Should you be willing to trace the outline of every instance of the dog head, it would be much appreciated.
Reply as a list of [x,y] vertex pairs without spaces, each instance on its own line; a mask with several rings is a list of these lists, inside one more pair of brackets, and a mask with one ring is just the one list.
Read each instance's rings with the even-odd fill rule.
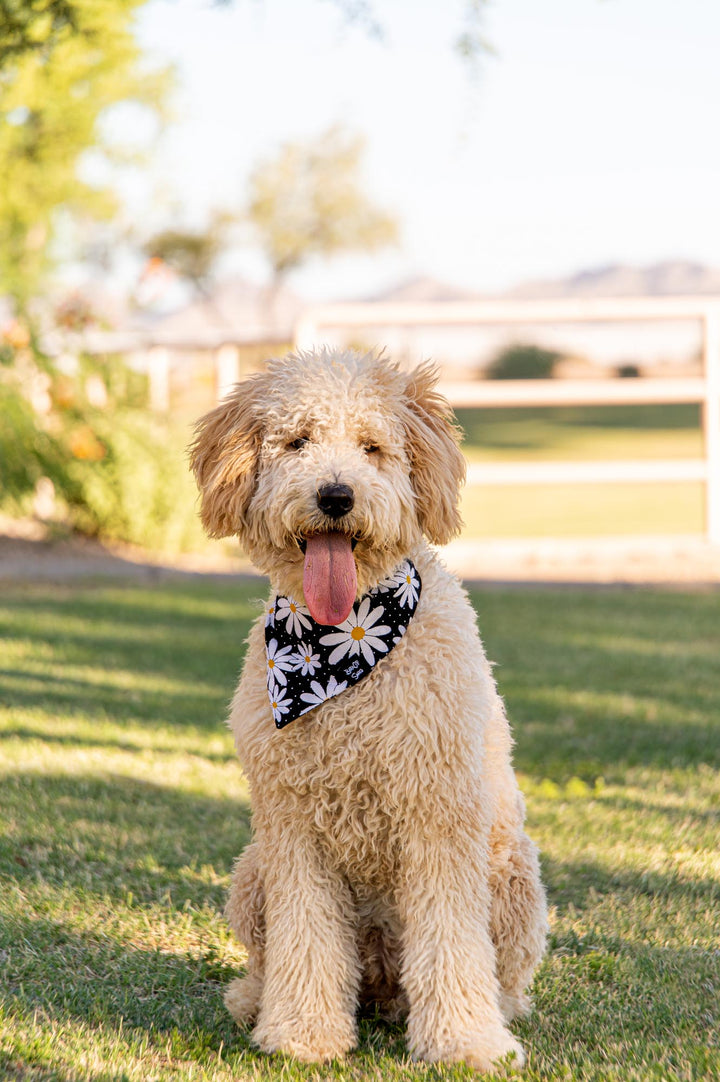
[[353,601],[395,568],[424,535],[433,543],[446,544],[461,528],[457,496],[466,471],[449,405],[434,389],[437,377],[434,367],[426,364],[407,375],[383,357],[325,349],[270,361],[266,371],[238,384],[222,403],[198,422],[190,459],[201,493],[201,518],[210,537],[237,536],[259,570],[270,575],[281,591],[305,600],[317,622],[332,623],[351,595]]

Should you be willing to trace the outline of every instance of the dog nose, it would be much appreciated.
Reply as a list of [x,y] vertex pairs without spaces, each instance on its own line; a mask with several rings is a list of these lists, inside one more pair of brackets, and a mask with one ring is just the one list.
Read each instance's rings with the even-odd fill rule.
[[354,494],[352,488],[345,484],[334,483],[321,486],[317,491],[317,505],[324,514],[333,519],[341,517],[349,512],[354,504]]

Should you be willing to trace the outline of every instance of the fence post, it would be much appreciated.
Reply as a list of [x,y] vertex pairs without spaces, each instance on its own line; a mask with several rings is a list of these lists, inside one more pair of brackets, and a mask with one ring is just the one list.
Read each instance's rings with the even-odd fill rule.
[[707,305],[704,320],[704,355],[705,397],[703,405],[703,418],[707,472],[706,497],[706,532],[708,541],[714,544],[720,544],[720,304]]
[[148,352],[147,357],[147,366],[149,381],[150,408],[157,412],[168,412],[170,403],[170,353],[166,347],[158,346],[152,346]]
[[218,348],[215,354],[216,382],[216,392],[217,402],[221,401],[238,381],[240,377],[239,366],[239,352],[237,346],[231,343],[225,343]]

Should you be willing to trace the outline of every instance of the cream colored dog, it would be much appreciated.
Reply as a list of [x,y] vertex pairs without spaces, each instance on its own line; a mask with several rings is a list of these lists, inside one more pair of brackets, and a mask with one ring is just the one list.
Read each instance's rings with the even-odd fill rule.
[[530,1008],[525,991],[545,947],[546,907],[535,848],[523,831],[524,805],[511,765],[511,734],[467,596],[427,543],[444,544],[459,530],[458,495],[465,469],[448,405],[435,391],[433,367],[423,366],[408,376],[383,358],[327,350],[270,361],[267,371],[244,382],[199,423],[191,461],[201,490],[203,523],[212,537],[236,535],[272,587],[322,624],[340,624],[350,605],[410,558],[423,584],[415,613],[395,647],[361,681],[277,731],[268,701],[263,617],[254,625],[229,721],[252,794],[254,840],[237,862],[226,916],[248,951],[247,974],[230,984],[225,1003],[240,1024],[255,1020],[253,1037],[259,1048],[317,1062],[341,1056],[355,1045],[358,1003],[376,1001],[395,1018],[407,1014],[407,1043],[413,1057],[429,1061],[463,1061],[483,1071],[509,1052],[522,1062],[522,1049],[506,1024]]

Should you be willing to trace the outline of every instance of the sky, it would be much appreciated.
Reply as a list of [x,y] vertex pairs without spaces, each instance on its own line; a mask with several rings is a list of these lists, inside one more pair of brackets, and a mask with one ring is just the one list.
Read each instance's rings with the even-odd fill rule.
[[[399,218],[402,241],[388,251],[315,263],[296,273],[291,283],[305,297],[318,299],[367,295],[414,275],[424,275],[471,290],[495,293],[529,279],[553,277],[613,262],[647,264],[674,257],[720,265],[720,142],[717,115],[720,98],[720,2],[700,0],[495,0],[487,5],[483,29],[493,48],[474,73],[452,48],[463,27],[464,0],[373,0],[383,34],[379,40],[360,25],[349,24],[334,0],[235,0],[222,6],[207,0],[151,0],[139,16],[138,37],[153,63],[172,63],[177,71],[172,123],[153,142],[152,169],[125,186],[130,215],[150,224],[200,224],[213,207],[241,208],[250,171],[285,141],[312,138],[337,121],[366,136],[364,175],[368,195]],[[268,271],[260,255],[247,247],[232,255],[227,265],[260,280]]]

